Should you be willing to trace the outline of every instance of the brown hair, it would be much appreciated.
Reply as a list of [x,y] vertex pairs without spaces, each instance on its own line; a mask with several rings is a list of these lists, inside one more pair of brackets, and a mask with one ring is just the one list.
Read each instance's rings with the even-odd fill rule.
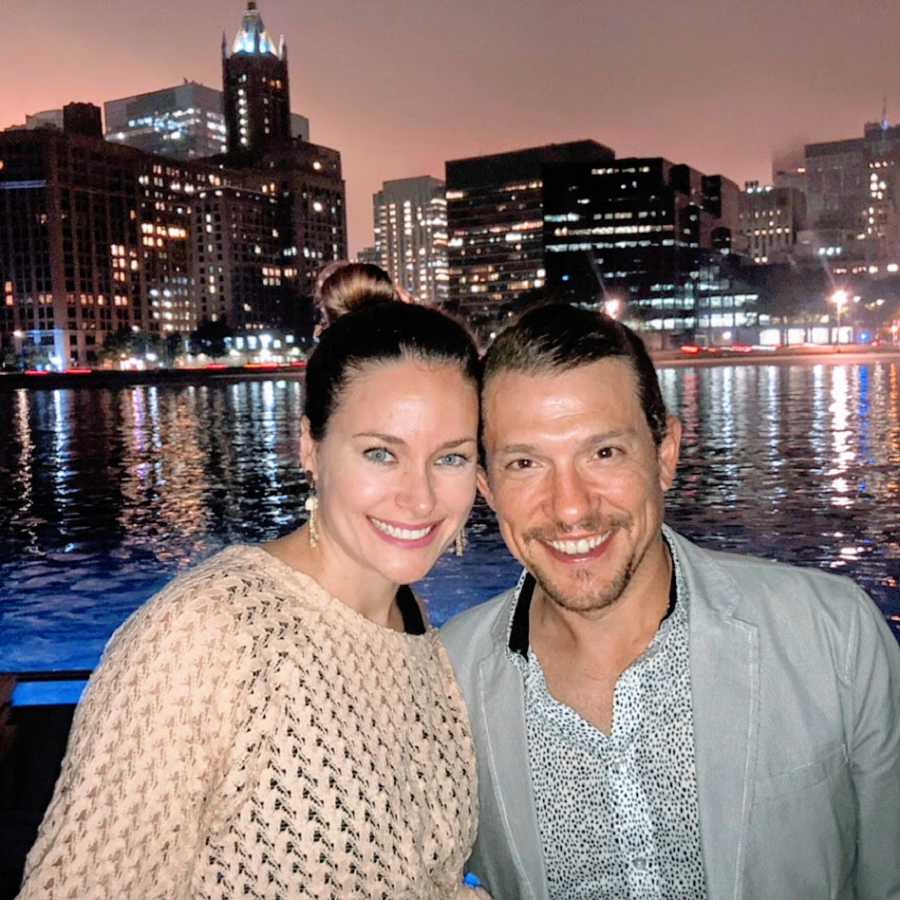
[[322,327],[327,327],[343,315],[361,306],[373,303],[394,301],[398,299],[392,281],[385,271],[373,264],[342,261],[330,264],[322,269],[317,279],[314,301],[318,309]]
[[309,421],[311,436],[318,441],[324,437],[330,419],[347,385],[366,366],[395,360],[412,359],[456,366],[478,392],[480,363],[474,339],[463,324],[440,310],[408,302],[396,292],[388,275],[374,264],[344,263],[327,266],[320,275],[316,292],[316,300],[324,326],[315,349],[309,357],[306,370],[304,412]]

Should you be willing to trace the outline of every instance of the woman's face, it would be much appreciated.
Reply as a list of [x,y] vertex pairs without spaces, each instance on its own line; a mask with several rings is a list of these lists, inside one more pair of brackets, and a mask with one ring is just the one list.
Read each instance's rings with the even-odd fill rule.
[[315,477],[319,500],[318,521],[323,558],[342,567],[342,577],[366,581],[377,575],[391,584],[403,584],[422,579],[465,522],[474,499],[477,452],[478,401],[476,390],[455,365],[407,360],[367,366],[351,380],[339,400],[321,442],[312,442],[305,419],[303,434],[303,464]]

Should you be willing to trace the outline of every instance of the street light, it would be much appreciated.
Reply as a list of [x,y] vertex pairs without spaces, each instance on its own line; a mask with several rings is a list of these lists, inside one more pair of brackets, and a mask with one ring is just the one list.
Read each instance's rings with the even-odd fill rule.
[[848,292],[843,289],[838,289],[833,292],[830,298],[831,302],[835,304],[836,312],[836,324],[837,338],[836,343],[840,345],[840,323],[842,308],[847,305],[849,298]]
[[617,298],[609,298],[604,303],[604,310],[607,316],[616,320],[621,312],[622,304],[621,300]]

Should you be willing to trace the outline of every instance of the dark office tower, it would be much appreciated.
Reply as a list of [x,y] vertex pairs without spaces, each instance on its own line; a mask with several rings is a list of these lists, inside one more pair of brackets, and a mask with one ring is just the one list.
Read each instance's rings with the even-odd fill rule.
[[74,102],[63,106],[63,129],[70,134],[78,134],[86,137],[99,138],[103,136],[101,113],[100,108],[90,103]]
[[291,141],[291,131],[287,47],[282,36],[277,48],[267,33],[255,2],[249,1],[241,27],[229,49],[224,34],[222,45],[224,108],[229,156],[236,158],[257,157],[278,146]]
[[662,158],[631,158],[596,164],[565,164],[546,167],[544,179],[544,246],[548,287],[571,301],[609,310],[657,335],[649,339],[656,347],[693,338],[698,332],[712,340],[741,340],[741,329],[757,322],[754,306],[758,296],[743,280],[738,258],[729,251],[736,239],[731,227],[739,222],[739,189],[722,176],[706,176],[686,165],[675,165]]
[[542,192],[544,167],[549,163],[570,162],[602,163],[615,158],[612,150],[593,140],[557,144],[486,156],[446,162],[447,211],[449,242],[449,305],[463,312],[474,324],[488,322],[505,314],[509,307],[529,292],[543,287],[545,277],[542,238],[543,216]]

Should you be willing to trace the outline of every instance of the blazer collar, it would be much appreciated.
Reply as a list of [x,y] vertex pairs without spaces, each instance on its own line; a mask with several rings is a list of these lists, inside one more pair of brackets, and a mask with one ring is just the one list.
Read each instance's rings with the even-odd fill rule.
[[702,846],[708,893],[713,898],[739,898],[757,750],[759,683],[758,636],[756,626],[735,616],[743,591],[715,557],[667,528],[666,535],[676,545],[690,600],[689,638],[695,757]]

